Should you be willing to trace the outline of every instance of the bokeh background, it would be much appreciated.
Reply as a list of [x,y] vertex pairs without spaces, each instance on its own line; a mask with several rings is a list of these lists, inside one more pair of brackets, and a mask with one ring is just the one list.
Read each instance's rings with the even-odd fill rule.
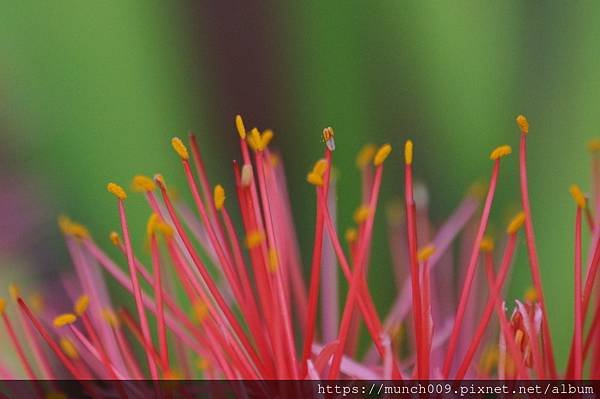
[[[362,144],[390,142],[397,148],[409,137],[415,141],[417,175],[430,189],[432,219],[440,223],[459,201],[471,183],[490,174],[489,150],[502,143],[517,146],[519,135],[513,118],[521,112],[530,118],[530,190],[544,282],[557,350],[563,363],[571,332],[573,295],[572,256],[574,207],[567,191],[572,181],[590,189],[586,141],[598,134],[600,94],[599,2],[461,1],[302,1],[206,1],[110,0],[91,2],[67,1],[3,1],[0,16],[0,283],[5,285],[25,270],[33,282],[70,266],[55,220],[61,212],[85,223],[110,252],[109,243],[102,237],[118,225],[114,201],[104,188],[111,179],[127,186],[133,174],[162,172],[169,181],[182,183],[179,165],[169,146],[169,137],[194,130],[200,138],[213,182],[232,190],[231,160],[238,156],[233,116],[241,112],[250,125],[273,128],[288,171],[293,206],[306,262],[312,237],[313,191],[304,181],[305,173],[321,153],[320,131],[327,125],[336,130],[340,227],[348,227],[359,197],[354,156]],[[370,278],[381,312],[388,308],[394,291],[383,218],[380,213]],[[518,208],[517,157],[505,161],[492,224],[501,229],[509,212]],[[403,193],[400,151],[396,151],[385,178],[384,200]],[[516,264],[508,300],[521,296],[530,280],[523,246]],[[140,248],[147,209],[140,197],[128,203]]]

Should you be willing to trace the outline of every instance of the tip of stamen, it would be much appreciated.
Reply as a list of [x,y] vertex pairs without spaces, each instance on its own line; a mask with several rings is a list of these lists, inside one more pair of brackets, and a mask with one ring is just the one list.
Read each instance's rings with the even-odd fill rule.
[[590,140],[587,145],[589,152],[594,153],[599,153],[600,151],[600,138],[597,138]]
[[334,132],[331,126],[323,129],[322,136],[323,141],[326,143],[327,148],[331,151],[335,151],[336,146],[335,145]]
[[529,130],[529,123],[527,119],[524,115],[519,115],[518,117],[517,115],[516,121],[520,129],[523,134],[527,134]]
[[413,161],[413,144],[412,140],[407,140],[405,144],[404,152],[405,162],[406,165],[411,165]]
[[74,311],[77,316],[82,316],[86,311],[89,305],[90,300],[89,296],[84,294],[79,297],[76,301],[74,305]]
[[238,114],[237,116],[236,114],[235,120],[236,128],[240,138],[243,140],[247,139],[246,138],[246,131],[242,117]]
[[149,192],[153,191],[156,187],[155,183],[150,177],[143,175],[137,175],[133,177],[131,186],[133,191],[138,192]]
[[241,183],[242,187],[246,187],[250,186],[253,180],[253,170],[251,165],[249,164],[244,164],[241,171]]
[[524,297],[527,303],[534,303],[538,301],[538,294],[536,289],[534,288],[536,287],[530,286],[525,292]]
[[90,234],[87,228],[81,224],[73,221],[66,216],[62,215],[58,217],[58,224],[60,229],[64,235],[71,236],[78,238],[89,238]]
[[490,153],[490,159],[493,160],[497,160],[508,155],[512,153],[512,148],[508,145],[504,145],[496,148]]
[[247,138],[248,145],[255,151],[260,152],[264,150],[263,139],[263,138],[258,129],[255,126],[250,132],[250,133]]
[[277,250],[274,248],[269,248],[268,252],[269,260],[268,270],[272,273],[275,273],[278,269],[279,263]]
[[71,313],[66,313],[55,317],[53,321],[53,323],[54,327],[59,328],[68,325],[72,324],[77,320],[77,316],[75,314]]
[[156,213],[152,213],[149,218],[147,222],[146,233],[149,238],[157,233],[161,233],[166,237],[171,237],[173,234],[173,228],[169,225],[163,222],[160,218]]
[[182,160],[188,160],[189,158],[189,154],[187,149],[185,145],[180,138],[174,136],[171,140],[171,144],[176,153],[177,153]]
[[263,149],[267,148],[270,143],[274,137],[274,134],[272,130],[270,129],[265,129],[267,130],[263,131],[261,138],[262,144]]
[[345,238],[348,243],[350,244],[355,243],[358,237],[358,233],[356,229],[354,228],[348,228],[345,232]]
[[377,149],[375,145],[369,143],[362,147],[357,155],[356,160],[356,165],[359,170],[361,170],[368,166],[373,160],[375,156]]
[[110,232],[109,237],[110,241],[116,246],[120,246],[121,242],[119,234],[115,231],[111,231],[113,232]]
[[6,307],[6,300],[4,298],[0,298],[0,315],[3,315],[5,311]]
[[115,328],[119,326],[119,321],[118,317],[114,311],[109,308],[105,308],[101,310],[101,315],[102,317],[110,326]]
[[311,171],[307,174],[306,179],[309,184],[320,187],[324,185],[324,182],[323,177]]
[[435,252],[435,246],[431,244],[429,244],[424,247],[418,251],[417,258],[419,262],[423,262],[429,259]]
[[213,195],[215,208],[218,210],[221,210],[225,202],[226,197],[225,192],[225,191],[222,185],[218,184],[214,187],[214,193]]
[[582,209],[586,207],[586,198],[584,194],[578,185],[571,185],[569,190],[571,195],[573,198],[578,207]]
[[380,166],[387,158],[391,152],[392,148],[390,144],[384,144],[378,149],[374,157],[373,162],[374,166]]
[[525,213],[523,212],[519,212],[509,223],[508,227],[507,228],[507,234],[512,235],[517,233],[523,225],[525,221]]
[[78,359],[79,356],[76,348],[72,341],[69,338],[65,337],[61,337],[59,342],[60,346],[65,354],[70,358],[73,359]]
[[246,248],[251,249],[255,248],[262,243],[265,237],[263,232],[258,230],[254,230],[254,231],[249,232],[246,238]]
[[311,171],[307,176],[307,181],[311,184],[317,186],[322,186],[324,183],[324,175],[327,169],[328,163],[326,159],[319,159],[314,165]]
[[369,207],[365,205],[361,205],[360,207],[356,209],[353,215],[353,218],[356,224],[359,225],[366,221],[370,215],[371,211]]
[[489,236],[484,236],[480,244],[480,250],[483,252],[491,252],[494,250],[495,246],[494,240]]
[[122,201],[126,199],[127,195],[124,189],[119,185],[115,183],[111,182],[107,184],[107,191],[114,195],[115,196],[120,200]]
[[9,295],[11,299],[16,301],[21,295],[20,292],[20,288],[14,283],[10,283],[8,287],[8,289]]

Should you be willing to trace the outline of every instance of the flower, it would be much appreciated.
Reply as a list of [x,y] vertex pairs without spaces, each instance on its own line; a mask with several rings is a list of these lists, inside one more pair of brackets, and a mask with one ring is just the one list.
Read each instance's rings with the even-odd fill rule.
[[[531,138],[526,117],[517,117],[520,132],[519,161],[522,210],[508,223],[503,237],[492,238],[487,228],[502,165],[513,150],[506,144],[491,151],[492,172],[485,190],[470,190],[444,224],[432,229],[427,212],[429,198],[424,187],[412,182],[416,148],[410,139],[404,145],[404,209],[390,208],[388,226],[398,293],[383,319],[375,307],[366,278],[386,158],[392,155],[392,145],[366,146],[357,157],[363,192],[353,218],[356,226],[346,226],[345,243],[340,239],[335,212],[334,131],[329,127],[323,130],[324,154],[309,172],[306,181],[314,187],[317,204],[313,248],[308,281],[304,280],[289,203],[283,164],[270,147],[273,131],[247,130],[239,114],[235,120],[243,158],[233,163],[235,195],[227,194],[222,184],[211,186],[196,138],[190,135],[188,146],[177,137],[171,143],[182,164],[195,211],[173,197],[163,176],[134,176],[133,187],[148,203],[150,214],[145,233],[150,256],[150,267],[143,264],[132,245],[125,204],[133,199],[119,183],[108,183],[107,190],[114,195],[121,226],[109,236],[121,255],[117,260],[105,253],[85,227],[65,217],[59,222],[75,267],[80,294],[73,309],[51,309],[54,314],[40,314],[13,288],[18,323],[31,332],[22,338],[14,334],[5,300],[0,301],[0,314],[29,378],[62,376],[59,362],[73,379],[110,379],[118,392],[124,393],[121,379],[195,377],[237,379],[334,379],[345,377],[369,379],[557,378],[561,376],[578,379],[597,377],[600,345],[594,338],[600,331],[600,303],[593,303],[595,279],[600,261],[600,226],[593,218],[587,197],[577,185],[570,188],[575,200],[575,321],[570,363],[561,374],[556,368],[536,248],[527,185],[526,140]],[[529,255],[532,284],[523,301],[517,300],[509,317],[503,292],[522,233]],[[133,297],[134,310],[112,301],[103,274],[109,274]],[[339,289],[330,271],[337,263],[348,285],[341,315],[328,292]],[[582,271],[581,238],[584,215],[594,236],[584,279]],[[366,326],[372,345],[364,356],[358,356],[357,345],[361,322]],[[244,231],[237,230],[228,209],[238,206]],[[30,360],[23,348],[47,345],[53,352],[36,351]],[[129,334],[144,351],[136,357]],[[600,168],[595,169],[594,186],[600,186]],[[192,355],[198,370],[192,371],[188,363]],[[586,362],[592,363],[587,376],[583,372]],[[585,321],[591,318],[590,328],[584,332]],[[317,332],[319,315],[324,330]],[[458,263],[452,256],[458,247]],[[593,163],[600,162],[595,151]]]

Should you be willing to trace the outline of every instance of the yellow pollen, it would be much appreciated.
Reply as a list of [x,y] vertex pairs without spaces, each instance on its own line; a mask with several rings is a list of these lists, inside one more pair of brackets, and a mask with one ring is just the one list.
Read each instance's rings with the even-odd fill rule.
[[512,148],[508,145],[504,145],[496,148],[491,152],[490,157],[491,160],[497,160],[508,155],[512,153]]
[[413,143],[411,140],[407,140],[405,144],[405,164],[407,165],[411,165],[413,161]]
[[194,302],[193,306],[194,314],[196,318],[196,319],[199,323],[203,323],[206,318],[208,315],[208,308],[207,304],[203,301],[202,300],[198,300]]
[[112,327],[117,328],[119,325],[119,320],[115,312],[109,308],[105,308],[101,310],[101,315],[104,320]]
[[20,296],[20,289],[16,284],[12,283],[8,285],[8,288],[9,296],[14,300],[16,301]]
[[480,244],[480,250],[483,252],[491,252],[494,250],[495,246],[494,242],[492,238],[488,236],[485,236],[482,240]]
[[66,337],[61,337],[59,342],[60,346],[65,354],[70,358],[73,359],[78,359],[79,356],[76,348],[72,341]]
[[529,123],[527,119],[524,115],[519,115],[518,117],[517,115],[516,121],[522,133],[527,134],[529,130]]
[[236,128],[239,135],[242,140],[246,140],[246,131],[243,120],[241,116],[242,115],[236,115],[235,120]]
[[569,190],[570,190],[571,195],[573,198],[578,207],[582,209],[586,207],[586,198],[585,196],[578,185],[571,185]]
[[34,313],[38,314],[42,312],[44,308],[44,299],[42,295],[38,292],[34,292],[29,298],[29,302],[30,306]]
[[380,166],[387,158],[391,152],[392,148],[390,144],[383,144],[377,151],[374,157],[373,162],[374,166]]
[[215,207],[217,210],[221,210],[225,202],[226,197],[224,189],[222,185],[218,184],[214,187],[214,203]]
[[256,230],[249,233],[246,238],[246,248],[251,249],[255,248],[263,242],[264,238],[264,233],[261,231]]
[[160,232],[163,236],[168,238],[172,237],[173,233],[173,228],[169,225],[160,220],[160,218],[156,213],[152,213],[149,218],[147,224],[146,232],[148,237],[150,237],[155,234]]
[[316,173],[311,171],[307,175],[306,179],[308,183],[312,184],[312,185],[320,187],[324,185],[324,181],[322,176]]
[[171,141],[171,144],[176,153],[177,153],[182,160],[188,160],[189,158],[189,154],[187,149],[185,145],[182,141],[182,140],[177,137],[173,137]]
[[357,225],[361,224],[367,220],[371,212],[371,211],[369,207],[365,205],[361,205],[360,207],[356,209],[353,215],[354,220]]
[[355,243],[358,237],[358,233],[356,229],[354,228],[348,228],[345,232],[345,238],[348,243],[350,244]]
[[524,296],[526,301],[530,303],[533,303],[538,301],[538,297],[537,290],[534,288],[536,287],[530,286],[525,292]]
[[113,245],[117,246],[117,247],[121,245],[121,242],[119,234],[115,231],[113,231],[109,234],[109,238]]
[[6,307],[6,300],[4,298],[0,298],[0,315],[3,315],[5,311]]
[[274,134],[272,130],[270,129],[268,129],[264,131],[261,138],[262,144],[263,149],[268,147],[268,146],[274,137]]
[[76,301],[74,307],[74,311],[77,316],[82,316],[86,311],[89,305],[90,300],[89,296],[84,294],[79,297]]
[[77,316],[75,314],[71,313],[66,313],[55,317],[53,321],[53,326],[59,328],[68,325],[72,324],[77,320]]
[[159,216],[155,213],[151,213],[147,222],[146,229],[147,236],[149,237],[155,234],[156,230],[156,226],[159,221]]
[[589,151],[589,152],[594,153],[600,152],[600,138],[596,138],[589,141],[587,146]]
[[321,159],[314,163],[314,165],[312,171],[313,172],[321,176],[323,176],[325,173],[327,169],[328,163],[326,159]]
[[417,255],[417,258],[419,262],[423,262],[429,259],[435,252],[435,246],[431,244],[424,246],[421,250],[420,249]]
[[376,145],[370,144],[365,144],[361,149],[358,154],[356,158],[356,164],[357,168],[361,170],[368,166],[373,160],[377,151]]
[[523,225],[525,221],[525,213],[523,212],[519,212],[516,216],[515,215],[511,221],[510,221],[506,231],[507,231],[507,234],[512,235],[516,234]]
[[250,134],[247,138],[248,145],[255,151],[259,152],[264,150],[262,136],[257,128],[253,128],[250,133]]
[[251,166],[252,165],[246,164],[242,166],[241,175],[241,186],[246,187],[250,186],[253,180],[253,170]]
[[133,177],[131,186],[133,191],[138,192],[149,192],[153,191],[156,187],[155,183],[150,177],[142,175],[137,175]]
[[107,188],[108,192],[109,192],[114,195],[120,200],[124,200],[128,197],[124,189],[119,185],[111,182],[112,183],[108,183]]
[[268,254],[269,256],[269,268],[268,268],[271,273],[275,273],[278,269],[279,263],[277,250],[274,248],[269,248]]
[[80,223],[74,222],[64,215],[60,215],[58,221],[59,227],[63,233],[68,236],[71,236],[82,239],[87,238],[90,236],[88,229]]

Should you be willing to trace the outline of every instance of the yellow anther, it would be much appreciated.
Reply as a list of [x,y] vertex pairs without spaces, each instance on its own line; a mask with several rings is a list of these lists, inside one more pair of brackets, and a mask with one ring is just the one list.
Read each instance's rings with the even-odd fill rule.
[[348,228],[345,232],[345,238],[348,243],[350,244],[355,243],[358,237],[358,233],[356,229],[354,228]]
[[117,247],[121,245],[121,242],[119,234],[115,231],[113,231],[109,234],[109,238],[113,245],[117,246]]
[[105,308],[101,310],[101,315],[102,317],[111,327],[116,328],[119,326],[119,321],[118,317],[114,311],[109,308]]
[[488,186],[485,182],[481,181],[477,181],[473,183],[472,183],[468,190],[467,195],[468,195],[477,199],[484,199],[486,195],[488,190]]
[[74,222],[67,217],[61,214],[58,219],[58,225],[61,230],[65,235],[72,236],[78,238],[89,238],[90,234],[87,228],[80,223]]
[[335,145],[334,132],[331,126],[323,129],[322,136],[323,141],[325,142],[327,147],[330,151],[334,151],[335,149]]
[[224,189],[222,185],[218,184],[214,187],[214,203],[215,207],[217,210],[221,210],[225,202],[226,197]]
[[361,149],[358,154],[356,158],[356,164],[357,168],[362,170],[370,164],[373,160],[377,151],[376,145],[370,144],[365,144]]
[[242,115],[236,115],[235,120],[236,128],[239,135],[242,140],[246,140],[246,131],[243,120],[241,116]]
[[484,236],[480,244],[480,250],[483,252],[491,252],[494,250],[495,246],[494,241],[491,237],[488,236]]
[[29,303],[30,307],[34,313],[39,314],[44,310],[44,299],[42,295],[38,292],[35,292],[29,296]]
[[209,368],[210,364],[210,362],[207,358],[203,357],[199,357],[196,362],[196,366],[199,371],[205,371]]
[[268,146],[274,137],[274,134],[272,130],[270,129],[266,129],[262,134],[261,140],[262,142],[262,147],[263,149],[268,147]]
[[182,140],[177,137],[173,137],[171,141],[171,144],[176,153],[177,153],[182,160],[188,160],[189,158],[189,154],[187,149],[185,145],[182,141]]
[[162,235],[169,238],[173,236],[173,228],[169,225],[160,220],[160,218],[156,213],[152,213],[149,218],[147,224],[147,236],[149,237],[158,233],[164,234]]
[[571,185],[569,190],[577,206],[582,209],[586,207],[586,198],[585,196],[578,185]]
[[64,313],[54,318],[53,323],[54,327],[60,328],[61,327],[72,324],[77,320],[77,316],[75,314],[71,313]]
[[526,301],[530,303],[532,303],[537,302],[539,297],[538,296],[537,289],[536,291],[535,287],[531,286],[525,292],[524,296]]
[[516,121],[522,133],[527,134],[529,130],[529,123],[527,119],[524,115],[519,115],[518,117],[517,115]]
[[324,185],[324,181],[322,176],[316,173],[311,171],[307,175],[306,179],[308,183],[312,184],[312,185],[320,187]]
[[596,153],[600,152],[600,138],[596,138],[589,141],[587,146],[589,151],[592,153]]
[[250,164],[246,164],[242,166],[241,175],[241,185],[244,187],[249,187],[253,180],[253,170]]
[[159,221],[159,216],[155,213],[151,213],[151,214],[148,219],[146,227],[146,233],[148,237],[149,237],[155,234],[156,230],[156,225]]
[[427,245],[418,251],[417,258],[419,262],[423,262],[429,259],[435,252],[435,246],[431,244]]
[[367,206],[365,205],[361,205],[360,207],[356,209],[353,215],[354,220],[357,225],[361,224],[367,220],[371,213],[371,209]]
[[512,148],[508,145],[504,145],[496,148],[490,153],[490,159],[493,160],[497,160],[508,155],[512,153]]
[[124,200],[128,197],[124,189],[119,185],[111,182],[112,183],[108,183],[107,188],[108,192],[109,192],[114,195],[120,200]]
[[208,315],[208,307],[206,303],[201,300],[197,300],[193,303],[193,307],[194,315],[196,319],[199,323],[203,323],[206,318]]
[[404,152],[405,162],[406,165],[411,165],[413,161],[413,143],[411,140],[407,140],[405,144]]
[[246,240],[246,246],[249,250],[255,248],[262,243],[265,237],[263,232],[262,231],[254,230],[256,231],[252,231],[247,235]]
[[10,283],[8,287],[9,297],[10,295],[11,299],[16,301],[20,296],[20,289],[16,284],[12,283]]
[[326,159],[319,159],[314,165],[312,171],[313,172],[321,176],[323,176],[325,173],[327,169],[328,163]]
[[390,144],[383,144],[377,151],[374,157],[373,162],[374,166],[380,166],[387,158],[391,152],[392,148]]
[[268,267],[269,271],[273,273],[277,271],[278,269],[279,263],[277,250],[274,248],[269,248],[268,253],[269,259],[269,263]]
[[89,296],[84,294],[79,297],[76,301],[74,305],[74,311],[77,316],[82,316],[86,311],[89,305],[90,300]]
[[526,217],[524,212],[519,212],[509,223],[507,229],[507,234],[512,235],[517,233],[523,225],[525,221],[525,217]]
[[264,150],[263,144],[262,137],[258,129],[257,128],[253,128],[247,138],[248,145],[254,150],[259,152]]
[[72,341],[66,337],[61,337],[59,342],[60,346],[65,354],[70,358],[73,359],[78,359],[79,357],[78,351]]
[[133,191],[138,192],[149,192],[153,191],[156,187],[155,183],[150,177],[142,175],[137,175],[133,177],[131,186]]
[[166,187],[165,179],[164,178],[162,174],[156,173],[153,177],[154,182],[158,185],[163,188]]
[[0,315],[3,315],[5,311],[6,307],[6,300],[4,298],[0,298]]

